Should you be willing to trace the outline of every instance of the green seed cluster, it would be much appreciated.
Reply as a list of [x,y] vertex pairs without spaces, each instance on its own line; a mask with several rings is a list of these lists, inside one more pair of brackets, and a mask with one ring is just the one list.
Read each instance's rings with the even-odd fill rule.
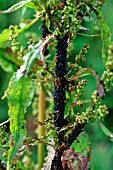
[[81,82],[80,80],[76,86],[76,88],[75,97],[78,98],[82,97],[82,96],[84,93],[84,88],[87,82],[87,80],[81,80]]
[[108,111],[106,105],[101,105],[102,100],[100,96],[99,97],[98,93],[96,89],[92,94],[91,97],[92,105],[87,108],[85,112],[77,113],[76,117],[76,121],[79,123],[88,123],[93,122],[97,119],[104,119],[105,117],[108,113]]
[[77,14],[77,11],[75,6],[74,8],[72,2],[70,3],[66,2],[68,3],[68,6],[65,6],[63,12],[64,14],[61,21],[60,26],[61,30],[66,30],[64,32],[65,34],[70,33],[72,34],[73,32],[73,36],[77,31],[77,24],[78,26],[81,22],[82,21],[76,18]]
[[80,65],[76,63],[72,63],[68,62],[68,67],[70,70],[68,74],[73,71],[76,71],[80,69],[82,67]]
[[46,137],[50,139],[53,139],[55,143],[56,148],[57,146],[57,144],[59,140],[58,135],[59,135],[57,130],[53,123],[54,121],[54,115],[51,113],[49,113],[48,115],[47,113],[45,125],[46,127],[45,128],[47,131],[46,135],[47,133]]
[[109,54],[107,58],[106,67],[107,70],[109,71],[113,71],[113,43],[112,43],[109,48]]
[[91,106],[87,108],[85,112],[79,113],[76,115],[76,121],[79,123],[83,124],[84,123],[88,123],[95,122],[96,119],[100,119],[104,120],[105,116],[109,113],[108,112],[106,105],[102,105],[98,106],[98,108],[96,107],[97,108],[92,108]]
[[8,138],[8,133],[6,131],[6,126],[5,125],[1,127],[0,128],[0,148],[1,148],[5,145]]
[[94,90],[94,91],[91,96],[92,103],[95,105],[96,105],[99,104],[97,105],[101,104],[101,100],[102,100],[98,94],[97,90]]
[[102,76],[102,80],[104,84],[106,91],[108,91],[112,88],[110,87],[113,87],[113,43],[112,43],[109,48],[109,54],[107,58],[107,61],[105,67],[106,65],[106,71],[104,71]]
[[30,150],[27,150],[27,151],[22,160],[23,165],[25,169],[35,169],[35,167],[34,163],[31,158],[32,154]]
[[91,107],[88,107],[86,110],[86,112],[78,113],[77,112],[76,118],[76,122],[81,124],[85,123],[89,123],[89,120],[92,120],[92,111],[93,111]]
[[18,35],[15,31],[14,26],[11,25],[9,28],[10,32],[9,36],[9,40],[11,40],[11,48],[13,52],[14,53],[18,52],[19,46],[20,44],[17,39]]
[[103,75],[102,76],[102,80],[104,84],[106,91],[108,91],[112,88],[110,87],[113,87],[113,72],[111,72],[108,70],[109,71],[104,71]]
[[106,68],[109,70],[113,70],[113,54],[108,56],[108,61],[106,63]]
[[82,107],[86,105],[87,101],[83,100],[77,100],[76,102],[76,106]]
[[84,44],[84,47],[82,47],[80,52],[79,55],[78,54],[75,58],[75,62],[77,63],[82,59],[84,61],[85,61],[85,57],[87,53],[89,46],[88,44]]
[[100,119],[104,120],[105,116],[109,113],[108,112],[106,105],[100,105],[98,109],[96,111],[96,115],[98,119]]

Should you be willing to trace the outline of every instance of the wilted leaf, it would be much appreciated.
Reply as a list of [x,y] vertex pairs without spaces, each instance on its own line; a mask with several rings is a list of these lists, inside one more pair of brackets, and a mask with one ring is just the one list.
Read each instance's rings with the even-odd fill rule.
[[74,169],[79,170],[84,170],[82,169],[87,170],[88,170],[87,165],[88,167],[88,162],[87,157],[83,156],[81,156],[77,153],[73,151],[75,150],[71,148],[66,150],[65,150],[61,159],[62,161],[62,165],[64,169],[69,170],[67,169],[76,170]]
[[102,81],[98,81],[97,83],[97,87],[98,93],[100,97],[103,97],[104,93],[104,86]]
[[[45,158],[45,162],[43,168],[40,170],[51,170],[52,161],[54,157],[55,153],[55,151],[53,147],[48,145],[47,147],[48,153],[47,157]],[[55,145],[53,140],[51,140],[51,144]]]

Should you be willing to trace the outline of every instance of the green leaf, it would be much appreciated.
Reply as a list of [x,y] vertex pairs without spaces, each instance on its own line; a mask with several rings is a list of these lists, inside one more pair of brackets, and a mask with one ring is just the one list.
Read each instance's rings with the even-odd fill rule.
[[10,163],[12,159],[14,159],[18,152],[20,147],[21,147],[26,136],[26,130],[24,117],[25,117],[26,110],[31,103],[34,93],[34,87],[35,89],[34,83],[31,78],[30,76],[32,72],[32,68],[34,67],[35,63],[36,60],[40,60],[42,56],[40,56],[40,54],[42,51],[44,44],[48,42],[54,36],[52,36],[43,42],[43,40],[40,40],[38,44],[37,44],[23,57],[24,61],[24,65],[21,66],[19,70],[15,73],[13,75],[10,82],[7,90],[5,96],[7,96],[8,100],[9,109],[8,112],[10,119],[10,131],[12,135],[10,143],[10,148],[8,152],[8,160],[7,169],[9,170],[10,168]]
[[13,12],[19,9],[25,5],[26,4],[32,1],[33,0],[27,0],[25,1],[20,1],[19,3],[15,4],[7,10],[3,11],[0,11],[0,14],[5,14]]
[[12,73],[16,71],[17,71],[18,66],[20,66],[22,62],[23,61],[20,61],[17,57],[17,55],[13,54],[12,53],[10,48],[4,49],[5,48],[0,48],[0,64],[1,68],[7,72],[11,72]]
[[36,45],[31,48],[30,52],[27,53],[24,57],[25,63],[21,68],[18,74],[19,76],[23,74],[27,74],[31,72],[32,70],[31,71],[32,67],[36,66],[35,65],[35,61],[39,61],[39,59],[42,63],[45,59],[44,60],[43,50],[46,44],[47,43],[51,41],[53,41],[54,38],[56,38],[52,35],[53,36],[49,36],[46,40],[40,40]]
[[9,151],[8,160],[13,159],[15,154],[22,144],[23,140],[25,139],[26,133],[25,121],[24,119],[27,107],[30,105],[33,97],[34,91],[34,85],[30,77],[26,76],[22,76],[18,78],[18,70],[17,73],[14,73],[9,84],[7,95],[8,101],[9,109],[8,113],[10,117],[10,130],[13,136],[11,140],[11,146]]
[[97,14],[98,19],[98,23],[101,31],[101,36],[103,45],[102,52],[102,56],[105,63],[106,65],[108,54],[108,50],[111,43],[111,32],[110,28],[107,23],[105,19],[103,18],[102,13],[101,11],[97,11],[98,15]]
[[32,71],[33,66],[35,66],[35,61],[37,60],[41,60],[41,52],[42,48],[41,45],[43,44],[43,40],[40,40],[39,43],[32,47],[32,49],[23,57],[24,61],[24,65],[22,65],[20,69],[19,69],[17,73],[17,77],[19,78],[23,76],[28,76],[28,73],[31,73]]
[[25,5],[25,6],[32,9],[38,9],[40,7],[38,5],[33,2],[30,2]]
[[27,73],[26,71],[29,66],[30,57],[31,57],[34,51],[31,50],[30,52],[26,54],[24,58],[25,62],[16,73],[14,73],[12,78],[11,79],[8,87],[7,94],[9,108],[8,112],[10,119],[10,131],[12,135],[12,137],[10,143],[10,148],[8,152],[8,166],[10,166],[10,161],[16,157],[14,156],[18,153],[19,149],[22,145],[24,138],[25,140],[26,134],[26,126],[24,118],[25,116],[26,110],[31,103],[34,93],[34,83],[31,78]]
[[50,23],[51,23],[49,18],[47,18],[46,22],[46,26],[49,31],[50,31]]
[[105,134],[107,137],[108,135],[108,137],[113,143],[113,133],[108,130],[103,124],[98,121],[97,122],[98,124],[102,130]]
[[10,61],[9,62],[6,58],[2,57],[1,56],[0,54],[0,64],[1,68],[7,72],[11,72],[12,73],[16,71],[17,69],[16,65]]
[[[14,32],[17,34],[19,34],[23,32],[35,23],[38,19],[39,18],[36,18],[32,20],[27,21],[29,22],[26,21],[25,23],[21,23],[21,27],[20,27],[17,25],[14,26]],[[8,41],[10,38],[11,30],[10,29],[7,29],[3,30],[3,31],[0,35],[0,48],[2,46],[4,42]]]
[[22,65],[23,61],[20,59],[19,59],[17,54],[12,53],[11,48],[7,47],[6,49],[4,48],[0,48],[0,65],[1,67],[4,71],[13,73],[13,72],[17,71],[18,67],[20,67]]
[[75,98],[74,94],[72,93],[70,94],[67,90],[66,93],[66,100],[65,113],[64,114],[65,118],[69,115],[69,111],[73,111],[72,107],[71,109],[71,104],[74,102]]

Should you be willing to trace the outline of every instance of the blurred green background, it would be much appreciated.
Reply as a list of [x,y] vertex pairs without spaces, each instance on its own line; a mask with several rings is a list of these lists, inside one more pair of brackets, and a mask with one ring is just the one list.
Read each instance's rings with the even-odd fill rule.
[[[112,170],[113,168],[113,144],[104,134],[95,122],[86,126],[85,129],[88,133],[92,146],[92,154],[94,170]],[[102,62],[101,54],[102,42],[100,37],[86,37],[79,35],[78,35],[74,41],[74,47],[72,51],[72,56],[70,57],[74,58],[76,54],[78,54],[80,50],[81,47],[83,47],[83,44],[90,44],[90,47],[88,51],[87,58],[85,65],[85,67],[93,66],[91,67],[100,75],[101,75],[104,69],[103,60]],[[7,112],[8,108],[6,99],[2,101],[1,98],[3,96],[4,92],[7,88],[9,80],[10,80],[11,74],[4,72],[0,67],[0,122],[1,122],[5,121],[8,117],[8,113]],[[22,10],[21,9],[17,11],[10,14],[0,14],[0,33],[11,25],[18,25],[20,21],[21,17]],[[109,111],[109,115],[106,116],[104,124],[105,124],[107,128],[113,132],[113,88],[109,93],[108,91],[106,98],[105,98],[103,103],[105,103],[108,107]],[[26,34],[30,33],[35,33],[36,37],[34,38],[39,39],[41,36],[41,21],[39,20],[38,22],[26,31],[20,35],[19,36],[18,38],[22,45],[26,48],[28,39],[26,35]],[[105,4],[102,9],[103,15],[106,19],[108,24],[110,27],[112,31],[112,42],[113,40],[113,0],[107,0]],[[87,83],[85,97],[88,98],[93,90],[95,89],[95,83],[94,79],[90,77],[88,80],[88,85]],[[9,7],[17,2],[20,2],[17,0],[0,0],[0,10],[5,10],[9,8]],[[87,27],[91,29],[87,33],[91,34],[98,33],[98,29],[96,30],[93,29],[95,24],[94,20],[90,21],[92,22],[83,23],[85,27]],[[35,11],[30,9],[27,9],[26,14],[24,19],[27,19],[34,18]],[[26,113],[29,120],[29,122],[31,118],[30,113]],[[6,45],[8,44],[4,44],[4,48]],[[32,128],[30,131],[32,132]]]

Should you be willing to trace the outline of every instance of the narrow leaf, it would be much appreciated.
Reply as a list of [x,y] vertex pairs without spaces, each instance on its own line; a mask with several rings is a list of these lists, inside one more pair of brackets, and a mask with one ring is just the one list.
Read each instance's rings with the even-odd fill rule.
[[105,135],[109,137],[109,138],[113,143],[113,133],[108,130],[103,124],[98,121],[97,122],[98,124],[102,130],[105,134]]
[[26,4],[32,1],[33,0],[27,0],[25,1],[20,1],[19,3],[15,4],[7,10],[3,11],[0,11],[0,14],[5,14],[13,12],[19,9],[25,5]]

